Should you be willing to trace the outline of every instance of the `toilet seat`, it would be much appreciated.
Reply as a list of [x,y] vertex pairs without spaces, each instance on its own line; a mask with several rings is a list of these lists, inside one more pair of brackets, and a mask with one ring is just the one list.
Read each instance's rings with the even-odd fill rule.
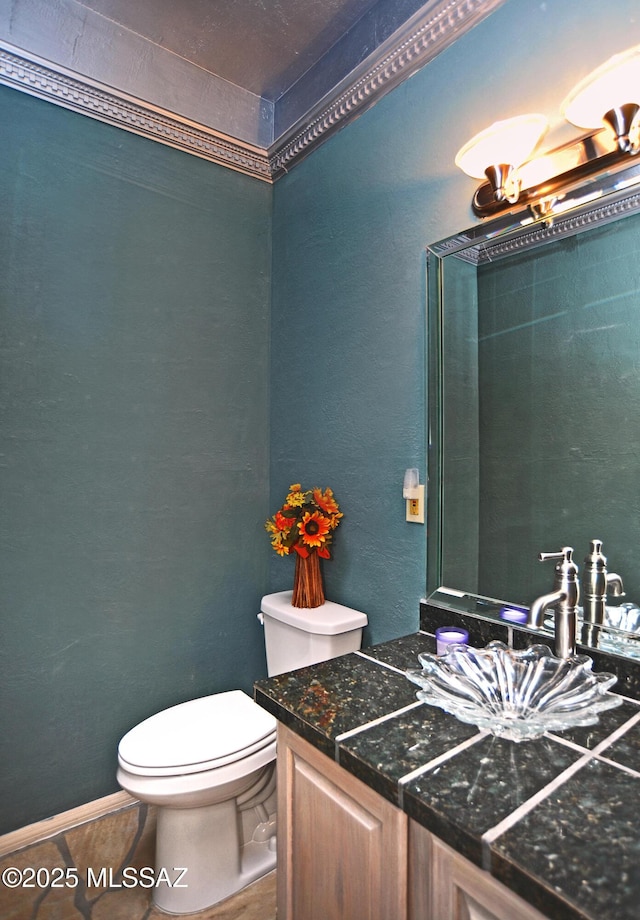
[[276,720],[242,691],[235,690],[200,698],[179,704],[154,715],[134,727],[121,739],[118,749],[118,759],[121,766],[130,773],[145,776],[172,776],[204,772],[237,762],[273,744],[276,733]]

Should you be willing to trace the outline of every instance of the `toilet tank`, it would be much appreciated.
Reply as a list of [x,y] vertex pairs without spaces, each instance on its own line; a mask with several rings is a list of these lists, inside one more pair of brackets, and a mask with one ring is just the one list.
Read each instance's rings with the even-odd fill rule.
[[336,657],[357,650],[361,647],[363,627],[368,623],[367,615],[329,600],[318,608],[300,608],[291,606],[292,590],[268,595],[262,598],[260,618],[264,626],[268,675],[272,676]]

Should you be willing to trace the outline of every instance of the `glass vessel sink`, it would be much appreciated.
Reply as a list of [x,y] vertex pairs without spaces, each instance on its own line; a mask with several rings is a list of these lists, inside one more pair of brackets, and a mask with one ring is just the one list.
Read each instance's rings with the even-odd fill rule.
[[597,723],[600,712],[620,705],[623,699],[608,691],[618,678],[612,673],[593,673],[591,659],[584,655],[566,659],[557,658],[547,645],[536,645],[524,650],[511,649],[501,642],[492,641],[485,648],[477,649],[464,645],[452,645],[444,656],[425,654],[418,655],[422,670],[407,670],[407,677],[422,688],[416,694],[420,700],[443,709],[464,722],[471,723],[496,735],[516,742],[536,738],[548,731],[557,731],[575,726]]

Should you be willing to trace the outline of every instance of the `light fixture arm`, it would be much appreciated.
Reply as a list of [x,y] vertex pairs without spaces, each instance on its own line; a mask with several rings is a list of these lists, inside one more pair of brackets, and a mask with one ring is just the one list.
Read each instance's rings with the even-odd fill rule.
[[616,136],[618,146],[621,151],[634,154],[638,152],[639,146],[630,139],[630,134],[636,119],[640,110],[640,106],[635,103],[627,103],[611,109],[604,114],[603,119],[613,130]]
[[489,166],[485,170],[485,174],[491,185],[496,202],[504,202],[513,203],[517,202],[520,192],[520,184],[516,172],[510,164],[494,164]]

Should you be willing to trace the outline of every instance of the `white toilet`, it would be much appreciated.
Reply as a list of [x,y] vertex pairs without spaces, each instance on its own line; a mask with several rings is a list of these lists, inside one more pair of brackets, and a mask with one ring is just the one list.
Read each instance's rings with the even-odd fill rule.
[[[192,913],[212,906],[275,868],[276,796],[276,720],[239,689],[180,703],[143,721],[122,737],[118,749],[118,782],[130,795],[157,807],[155,906],[169,913]],[[264,624],[268,675],[273,675],[359,650],[367,615],[329,601],[319,608],[307,609],[291,607],[292,591],[264,596],[259,617]]]

